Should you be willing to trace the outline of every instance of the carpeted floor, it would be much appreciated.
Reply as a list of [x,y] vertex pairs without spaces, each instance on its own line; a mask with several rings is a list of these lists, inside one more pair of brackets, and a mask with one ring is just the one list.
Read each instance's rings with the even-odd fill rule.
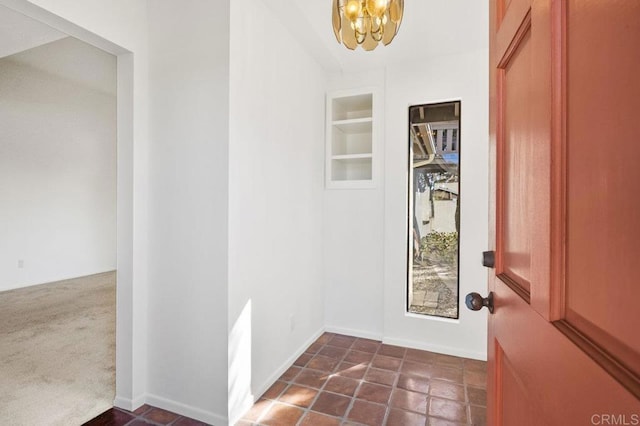
[[115,271],[100,274],[4,292],[0,292],[0,424],[4,426],[33,425],[79,425],[112,407],[115,391]]

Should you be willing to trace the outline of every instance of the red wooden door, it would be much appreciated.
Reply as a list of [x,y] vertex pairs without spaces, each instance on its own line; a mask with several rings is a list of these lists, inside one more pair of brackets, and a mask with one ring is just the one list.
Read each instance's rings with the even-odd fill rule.
[[488,425],[640,425],[640,0],[491,0],[490,47],[491,87],[492,229],[496,262],[490,274],[490,290],[494,292],[494,312],[489,321]]

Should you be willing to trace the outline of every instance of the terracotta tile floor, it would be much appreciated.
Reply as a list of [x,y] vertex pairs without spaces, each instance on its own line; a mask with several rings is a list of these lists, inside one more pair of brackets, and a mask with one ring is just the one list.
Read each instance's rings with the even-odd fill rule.
[[82,426],[146,426],[150,425],[159,426],[164,426],[168,425],[173,426],[208,426],[205,423],[164,410],[147,405],[144,405],[133,412],[126,411],[116,408],[112,408],[86,423]]
[[313,343],[243,417],[237,426],[260,425],[289,426],[353,426],[358,425],[425,426],[471,424],[485,426],[486,400],[486,363],[478,361],[382,344],[376,341],[329,333],[325,333]]

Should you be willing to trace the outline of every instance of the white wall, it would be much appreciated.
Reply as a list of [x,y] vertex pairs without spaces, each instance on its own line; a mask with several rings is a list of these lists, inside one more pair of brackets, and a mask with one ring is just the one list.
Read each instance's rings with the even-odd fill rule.
[[[0,209],[0,220],[3,230],[0,240],[0,291],[114,270],[116,266],[116,102],[115,91],[116,57],[81,42],[68,38],[0,59]],[[89,75],[104,75],[111,78],[107,87],[94,86],[75,79],[68,79],[51,73],[50,56],[63,56],[68,60],[72,54],[77,61],[72,65]]]
[[[464,305],[464,296],[474,290],[484,295],[487,291],[487,274],[481,263],[481,254],[487,247],[488,223],[488,51],[483,49],[469,53],[432,58],[408,67],[400,65],[388,68],[386,74],[386,89],[385,194],[385,270],[384,339],[391,343],[407,345],[455,355],[481,359],[486,359],[486,310],[476,312],[468,311]],[[461,163],[460,192],[461,210],[459,289],[460,320],[443,320],[422,316],[405,314],[407,249],[407,186],[408,106],[461,99]]]
[[[375,187],[367,189],[325,189],[323,195],[323,217],[324,231],[323,235],[325,298],[326,325],[328,330],[348,334],[377,339],[382,339],[384,322],[383,310],[384,294],[383,270],[384,260],[384,126],[384,122],[379,128],[378,139],[375,143],[377,151],[374,160],[379,171]],[[337,91],[367,87],[378,87],[378,97],[384,105],[385,96],[384,85],[384,70],[374,70],[368,72],[331,74],[329,78],[328,91]],[[384,107],[380,109],[383,114],[380,118],[384,120]]]
[[[212,2],[197,0],[177,3],[136,0],[0,0],[0,4],[13,6],[43,18],[70,33],[76,33],[118,54],[118,264],[117,405],[131,409],[147,402],[216,424],[225,424],[231,396],[231,416],[250,394],[258,395],[323,326],[323,300],[326,305],[326,324],[417,345],[439,336],[446,340],[447,327],[433,327],[423,319],[405,325],[404,309],[406,190],[406,117],[408,104],[460,97],[463,102],[463,134],[486,138],[487,50],[452,57],[432,58],[421,67],[412,62],[357,83],[345,74],[331,88],[346,88],[379,83],[385,89],[385,175],[375,191],[322,193],[324,80],[320,69],[258,0],[247,2]],[[477,229],[472,219],[463,231],[462,254],[469,265],[479,265],[479,253],[486,245],[486,219],[479,213]],[[487,181],[480,168],[463,178],[463,193],[466,180],[476,180],[480,192],[462,207],[463,215],[486,211],[482,190]],[[477,323],[478,334],[467,328],[455,341],[467,338],[475,348],[485,344],[483,313],[463,318]],[[467,289],[486,286],[486,273],[478,266],[460,269]],[[478,164],[485,164],[483,141],[469,142],[470,136],[463,143],[477,145]],[[251,345],[250,357],[233,357]],[[322,259],[335,248],[340,250],[330,259]],[[78,27],[45,12],[54,12]],[[233,57],[229,59],[229,30]],[[148,46],[153,54],[149,69]]]
[[149,21],[150,155],[149,278],[148,385],[146,402],[216,424],[226,424],[227,406],[227,340],[228,190],[229,80],[229,1],[188,0],[179,2],[148,2]]
[[[226,281],[226,236],[226,221],[221,212],[226,212],[226,147],[217,137],[224,139],[229,117],[215,113],[228,110],[227,79],[228,61],[221,50],[228,49],[228,9],[204,1],[161,5],[143,0],[87,0],[80,4],[74,0],[0,0],[0,4],[10,7],[118,55],[118,298],[117,303],[116,406],[132,410],[146,402],[216,424],[226,424],[226,344]],[[153,120],[149,116],[150,79],[154,85]],[[149,70],[148,45],[154,50],[154,70]],[[221,34],[227,37],[218,38],[211,31],[219,22]],[[190,220],[189,234],[183,236],[171,229],[184,230]],[[151,151],[148,129],[154,129],[154,147]],[[150,186],[149,168],[154,164],[153,177],[157,185]],[[174,236],[181,245],[164,247]],[[149,26],[147,2],[152,9],[153,21]],[[176,35],[170,28],[181,28],[181,38]],[[149,196],[153,196],[154,210],[149,209]],[[182,87],[185,79],[191,80],[192,86]],[[154,240],[148,241],[150,224]],[[177,268],[184,272],[176,281]],[[173,181],[185,184],[179,190]],[[202,142],[207,136],[211,143]],[[148,275],[155,280],[149,284]]]
[[[487,248],[488,118],[488,77],[487,50],[481,50],[464,54],[435,57],[353,75],[348,73],[332,75],[330,89],[341,89],[372,85],[380,88],[384,94],[384,137],[382,142],[381,179],[375,188],[366,190],[326,190],[324,196],[324,235],[326,302],[326,323],[329,330],[382,339],[386,342],[476,358],[486,357],[486,312],[472,313],[464,307],[464,296],[471,291],[486,292],[486,272],[479,263],[480,253]],[[408,109],[411,105],[462,99],[462,199],[460,281],[460,319],[456,322],[406,314],[407,187]]]
[[323,328],[322,235],[323,231],[322,210],[324,103],[325,80],[321,68],[283,26],[263,0],[231,3],[231,90],[229,166],[229,353],[230,420],[236,418],[252,395],[258,398]]

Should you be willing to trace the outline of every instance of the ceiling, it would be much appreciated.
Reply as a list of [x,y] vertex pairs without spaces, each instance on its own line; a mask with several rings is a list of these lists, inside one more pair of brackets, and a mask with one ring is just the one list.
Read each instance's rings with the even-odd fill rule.
[[[365,52],[361,48],[351,51],[336,41],[331,24],[331,14],[332,0],[263,0],[264,4],[275,13],[289,30],[320,64],[326,71],[335,72],[382,68],[390,64],[421,62],[434,57],[488,48],[488,0],[405,0],[404,18],[396,38],[387,46],[381,45],[371,52]],[[62,38],[66,35],[45,25],[0,5],[0,58]]]
[[67,35],[35,20],[27,17],[4,6],[0,6],[0,58],[8,56],[47,43],[67,37]]
[[77,39],[66,35],[65,38],[18,53],[4,59],[11,62],[39,70],[43,72],[107,94],[115,96],[117,88],[117,64],[115,56]]
[[336,41],[331,24],[331,14],[332,0],[264,0],[265,4],[280,17],[283,23],[300,41],[321,64],[328,71],[354,71],[375,68],[382,68],[390,64],[418,62],[437,56],[455,54],[488,48],[488,0],[405,0],[404,17],[396,38],[387,46],[379,45],[375,50],[368,52],[358,48],[353,52]]
[[37,69],[48,74],[73,81],[84,86],[112,95],[116,94],[116,60],[114,56],[86,43],[69,36],[46,25],[0,5],[0,60],[8,61]]

